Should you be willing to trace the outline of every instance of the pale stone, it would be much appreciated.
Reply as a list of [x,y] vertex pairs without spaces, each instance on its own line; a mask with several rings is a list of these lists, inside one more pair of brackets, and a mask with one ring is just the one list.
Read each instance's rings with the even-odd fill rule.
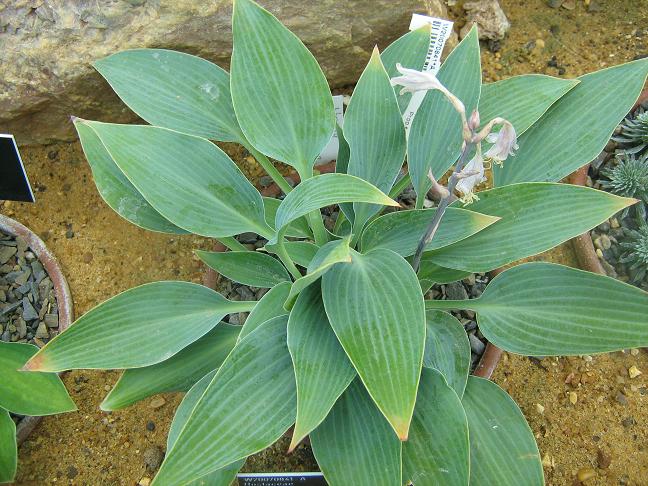
[[[216,0],[205,2],[182,0],[138,0],[99,2],[92,0],[5,0],[0,3],[0,63],[0,133],[14,133],[20,145],[76,139],[69,115],[114,122],[131,122],[136,118],[118,99],[103,79],[90,67],[93,61],[127,48],[154,47],[174,49],[198,55],[228,69],[232,46],[231,25],[231,0]],[[447,13],[443,0],[364,0],[336,1],[259,0],[261,4],[272,12],[310,48],[322,66],[332,87],[345,86],[356,82],[376,44],[382,49],[395,39],[407,32],[412,12],[446,18]]]
[[460,35],[461,38],[465,37],[475,23],[477,25],[480,39],[485,40],[500,40],[504,38],[511,25],[499,3],[498,0],[476,0],[478,1],[467,2],[463,4],[463,9],[466,11],[467,19],[466,25],[462,28]]
[[643,373],[638,369],[636,365],[634,365],[628,369],[628,374],[631,379],[633,379],[637,377]]

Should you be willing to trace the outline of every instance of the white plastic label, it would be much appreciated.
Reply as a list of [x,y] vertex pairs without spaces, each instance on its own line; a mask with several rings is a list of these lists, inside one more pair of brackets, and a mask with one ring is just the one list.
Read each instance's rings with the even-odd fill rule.
[[[453,22],[446,20],[417,14],[413,14],[409,29],[414,30],[427,24],[431,24],[430,42],[422,71],[429,71],[436,75],[441,65],[441,57],[445,44],[449,37],[452,31]],[[415,115],[421,105],[426,93],[424,90],[413,93],[409,103],[403,115],[403,119],[407,136],[409,136],[411,125]]]
[[[332,137],[328,144],[324,148],[318,157],[315,162],[315,166],[326,164],[337,158],[339,146],[339,142],[336,129],[333,133]],[[343,113],[343,95],[333,95],[333,101],[337,124],[342,127],[344,122]]]

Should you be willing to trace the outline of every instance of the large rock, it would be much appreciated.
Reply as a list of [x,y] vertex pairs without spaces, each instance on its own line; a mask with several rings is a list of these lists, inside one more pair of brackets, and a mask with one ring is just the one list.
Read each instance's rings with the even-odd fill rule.
[[473,24],[476,24],[479,30],[479,38],[483,40],[500,40],[504,38],[511,25],[500,5],[498,0],[478,0],[464,3],[462,8],[466,11],[467,21],[460,34],[462,38],[468,33]]
[[[90,62],[124,49],[138,47],[165,47],[199,55],[227,68],[231,51],[231,0],[225,0],[38,0],[2,0],[0,6],[0,131],[14,133],[20,144],[44,143],[75,138],[69,118],[72,114],[83,117],[118,122],[131,121],[133,116],[110,90],[107,84],[91,67]],[[374,43],[383,47],[407,31],[412,11],[442,17],[447,14],[442,0],[352,0],[262,0],[260,1],[304,41],[320,62],[332,86],[341,86],[355,82],[368,59]]]

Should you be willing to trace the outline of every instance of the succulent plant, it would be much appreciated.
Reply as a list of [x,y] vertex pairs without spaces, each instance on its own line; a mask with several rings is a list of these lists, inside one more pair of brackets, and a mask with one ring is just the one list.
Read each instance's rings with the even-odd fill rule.
[[626,239],[619,244],[624,250],[621,255],[620,262],[627,264],[630,279],[635,283],[648,283],[648,223],[644,220],[637,230],[631,229],[626,229]]
[[648,145],[648,111],[640,107],[632,116],[624,120],[621,125],[622,131],[620,135],[612,138],[615,141],[631,147],[623,150],[627,153],[638,153],[643,151]]
[[[623,153],[618,156],[618,164],[614,167],[605,169],[601,171],[602,175],[610,180],[602,180],[601,184],[603,188],[615,194],[627,197],[633,197],[641,200],[640,204],[634,206],[641,216],[646,215],[646,207],[648,204],[648,154],[640,157],[627,153]],[[625,208],[622,213],[622,217],[626,217],[630,208]]]

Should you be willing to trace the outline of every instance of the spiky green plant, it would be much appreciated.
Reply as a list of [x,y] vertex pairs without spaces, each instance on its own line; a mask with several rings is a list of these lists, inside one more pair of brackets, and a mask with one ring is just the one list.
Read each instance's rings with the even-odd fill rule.
[[634,283],[640,283],[644,281],[648,284],[648,267],[648,224],[644,220],[637,230],[628,229],[626,235],[626,239],[619,244],[624,250],[620,258],[621,262],[627,264],[630,276]]
[[[642,203],[634,206],[640,215],[645,215],[648,202],[648,155],[642,157],[638,157],[625,153],[618,156],[618,164],[614,167],[605,169],[601,171],[602,175],[610,180],[601,180],[601,186],[610,192],[627,197],[631,197],[642,200]],[[625,208],[622,213],[622,217],[626,217],[630,208]]]
[[638,108],[640,109],[631,117],[624,120],[621,125],[622,131],[620,135],[616,137],[613,137],[614,140],[625,145],[629,145],[631,147],[624,150],[628,153],[638,153],[643,151],[648,145],[648,112],[642,108]]

